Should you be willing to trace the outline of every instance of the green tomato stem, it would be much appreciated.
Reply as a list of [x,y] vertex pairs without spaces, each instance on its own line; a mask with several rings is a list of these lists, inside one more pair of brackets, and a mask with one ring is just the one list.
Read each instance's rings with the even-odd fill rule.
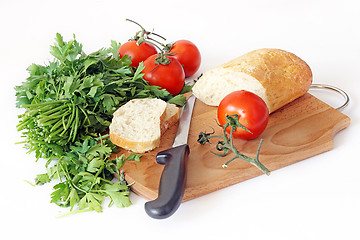
[[[239,126],[240,123],[237,120],[239,116],[234,115],[230,116],[227,116],[226,120],[227,120],[226,124],[222,125],[223,129],[223,135],[211,135],[214,133],[200,133],[199,136],[198,143],[205,144],[211,138],[215,137],[219,137],[223,139],[223,141],[219,141],[217,145],[217,150],[225,152],[222,154],[213,153],[216,155],[222,157],[226,156],[230,149],[236,155],[230,159],[224,164],[221,166],[226,169],[230,163],[234,160],[239,158],[255,166],[267,175],[270,175],[270,171],[259,161],[260,149],[263,143],[263,139],[260,140],[256,154],[255,158],[252,158],[245,155],[238,151],[234,144],[233,134],[237,127],[241,127],[248,131],[245,127]],[[230,139],[227,134],[226,131],[229,126],[231,128],[230,133]]]

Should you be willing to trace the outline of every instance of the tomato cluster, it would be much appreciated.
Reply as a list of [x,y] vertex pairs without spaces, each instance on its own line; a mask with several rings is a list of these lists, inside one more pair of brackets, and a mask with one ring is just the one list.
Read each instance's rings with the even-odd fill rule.
[[[144,65],[143,77],[151,85],[155,85],[167,90],[171,95],[176,95],[180,93],[185,83],[185,78],[193,75],[198,71],[201,61],[201,56],[199,51],[195,44],[187,40],[179,40],[171,44],[163,44],[149,37],[151,34],[163,38],[152,32],[148,32],[139,24],[131,20],[128,20],[138,25],[141,29],[133,39],[121,45],[118,51],[120,58],[127,56],[131,59],[131,66],[137,68],[142,61]],[[244,90],[232,92],[223,99],[218,107],[217,114],[218,121],[222,125],[226,124],[226,117],[234,114],[238,115],[239,123],[248,130],[238,127],[233,133],[234,137],[245,139],[253,139],[259,136],[265,129],[267,125],[269,117],[269,111],[266,104],[260,97],[253,93]],[[226,128],[229,133],[231,128]]]
[[130,57],[132,62],[130,66],[138,68],[140,62],[143,62],[145,67],[142,72],[144,74],[143,78],[151,85],[155,85],[165,89],[173,95],[176,95],[180,93],[185,83],[185,78],[191,76],[196,73],[200,66],[201,60],[200,52],[193,42],[186,40],[179,40],[172,44],[161,44],[148,36],[154,33],[148,32],[140,25],[133,21],[136,24],[141,27],[140,36],[136,35],[134,39],[127,42],[120,46],[118,51],[120,58],[126,56]]

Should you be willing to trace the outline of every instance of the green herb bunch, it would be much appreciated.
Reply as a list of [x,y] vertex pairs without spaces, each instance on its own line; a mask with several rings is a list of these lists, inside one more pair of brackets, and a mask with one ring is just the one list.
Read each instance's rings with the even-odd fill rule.
[[[82,45],[74,38],[66,43],[61,35],[57,33],[54,45],[50,47],[50,53],[56,58],[47,65],[32,64],[28,67],[29,77],[20,85],[15,87],[18,107],[26,110],[19,117],[18,131],[22,131],[23,142],[26,148],[35,153],[37,159],[42,158],[47,160],[48,173],[37,176],[36,184],[41,184],[56,179],[60,179],[60,183],[55,186],[56,191],[52,194],[52,201],[62,206],[74,206],[76,202],[82,210],[87,209],[101,211],[101,207],[94,202],[101,204],[103,196],[109,196],[117,206],[128,206],[130,201],[126,200],[128,187],[124,181],[118,184],[109,182],[116,174],[120,174],[121,162],[128,160],[139,160],[139,155],[132,155],[127,158],[123,156],[117,159],[112,159],[111,154],[118,150],[112,143],[99,135],[107,130],[112,118],[113,111],[133,98],[152,98],[156,97],[181,106],[185,102],[185,97],[181,95],[173,96],[167,91],[156,86],[151,86],[144,80],[141,72],[144,68],[141,63],[138,68],[130,67],[131,61],[128,57],[119,58],[118,51],[121,44],[111,40],[111,47],[101,49],[88,55],[83,52]],[[118,199],[114,197],[121,193],[124,201],[121,205]]]

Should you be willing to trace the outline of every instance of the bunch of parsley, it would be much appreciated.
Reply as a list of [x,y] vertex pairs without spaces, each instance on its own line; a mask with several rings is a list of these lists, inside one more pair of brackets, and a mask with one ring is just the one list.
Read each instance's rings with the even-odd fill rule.
[[[102,133],[106,132],[111,121],[113,112],[119,107],[134,98],[151,98],[156,97],[181,106],[186,98],[182,95],[172,96],[169,92],[156,86],[150,86],[142,77],[143,64],[136,68],[130,67],[131,61],[128,57],[119,58],[117,51],[121,44],[111,40],[111,47],[102,49],[90,54],[85,54],[80,43],[76,41],[75,36],[68,42],[64,41],[61,35],[57,33],[54,45],[50,47],[50,53],[56,58],[46,66],[34,64],[28,67],[29,77],[20,85],[15,87],[18,107],[26,110],[19,117],[18,131],[22,132],[23,142],[26,148],[35,153],[37,159],[41,158],[46,159],[47,173],[38,175],[36,179],[36,184],[43,184],[58,178],[59,183],[55,186],[51,201],[61,206],[68,207],[72,210],[76,204],[80,211],[94,210],[98,212],[102,211],[101,203],[105,197],[110,197],[111,201],[118,207],[128,206],[131,204],[128,197],[129,189],[120,170],[125,161],[130,160],[139,161],[140,155],[132,154],[127,157],[123,155],[114,159],[111,155],[119,150]],[[119,182],[112,181],[116,173],[120,176]]]

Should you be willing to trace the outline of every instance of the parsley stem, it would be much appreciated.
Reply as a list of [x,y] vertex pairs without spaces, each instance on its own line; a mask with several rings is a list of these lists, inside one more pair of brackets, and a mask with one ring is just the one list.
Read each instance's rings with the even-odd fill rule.
[[26,119],[20,122],[16,127],[18,131],[20,131],[26,128],[28,124],[29,124],[34,121],[33,120],[32,118],[26,118]]
[[64,130],[65,131],[61,133],[62,136],[65,132],[70,126],[75,116],[75,110],[74,112],[75,105],[73,102],[71,110],[71,115],[67,122],[66,126],[65,123],[65,122],[63,119]]
[[59,119],[51,119],[47,121],[38,121],[38,124],[41,126],[45,126],[43,127],[47,126],[51,126],[59,121]]
[[47,116],[51,114],[59,111],[65,108],[66,108],[70,107],[66,104],[63,104],[59,106],[54,108],[50,108],[49,110],[45,111],[42,112],[41,115],[45,115]]
[[89,187],[89,191],[91,191],[93,187],[94,187],[97,182],[96,180],[101,172],[103,171],[104,167],[104,165],[102,165],[97,172],[94,177],[94,180],[90,188]]
[[58,120],[52,127],[50,130],[52,132],[59,128],[62,124],[63,124],[61,120]]
[[111,135],[107,134],[103,134],[105,135],[101,135],[97,138],[94,139],[97,141],[101,140],[102,142],[102,140],[107,138]]
[[74,142],[76,138],[79,124],[79,112],[78,108],[75,108],[75,122],[74,131],[72,139],[73,143]]
[[86,212],[93,211],[92,209],[88,208],[86,209],[76,210],[65,213],[58,216],[57,218],[61,218],[72,214],[82,213]]
[[[57,167],[61,166],[60,167],[64,175],[67,180],[68,183],[74,188],[86,194],[88,192],[84,190],[79,187],[74,183],[69,174],[66,167],[63,166],[60,161],[63,158],[60,158],[58,162]],[[59,170],[57,171],[59,175],[59,179],[61,179],[60,175],[60,171]]]
[[83,108],[79,106],[79,108],[84,115],[85,117],[83,123],[84,125],[87,120],[88,123],[90,127],[91,123],[91,122],[89,118],[87,113],[86,112]]
[[64,102],[68,102],[68,100],[62,99],[63,100],[58,100],[46,102],[34,104],[30,104],[22,105],[19,107],[26,108],[40,107],[54,104],[63,104]]
[[56,131],[52,131],[49,135],[49,140],[51,138],[58,137],[59,133],[63,130],[62,128],[58,128]]
[[61,120],[61,119],[64,114],[67,115],[70,113],[68,111],[67,113],[61,112],[57,112],[59,113],[54,113],[54,114],[50,116],[46,116],[40,115],[37,117],[39,118],[38,122],[40,123],[44,123],[48,121],[55,120]]

